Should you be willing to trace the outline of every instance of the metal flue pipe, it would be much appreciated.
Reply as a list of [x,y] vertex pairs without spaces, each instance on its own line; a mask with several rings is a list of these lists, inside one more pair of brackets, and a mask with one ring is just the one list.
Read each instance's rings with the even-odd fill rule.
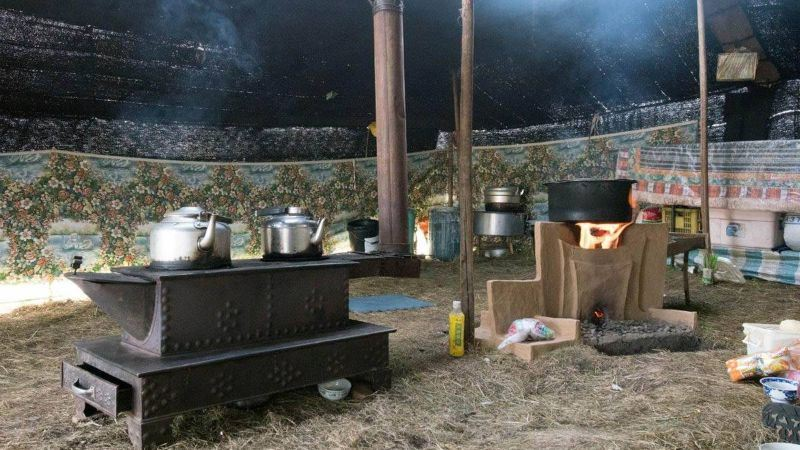
[[406,119],[404,76],[404,51],[402,18],[403,0],[375,0],[371,2],[373,10],[375,77],[377,144],[377,181],[379,218],[380,226],[379,231],[380,251],[409,254],[407,213],[408,209]]

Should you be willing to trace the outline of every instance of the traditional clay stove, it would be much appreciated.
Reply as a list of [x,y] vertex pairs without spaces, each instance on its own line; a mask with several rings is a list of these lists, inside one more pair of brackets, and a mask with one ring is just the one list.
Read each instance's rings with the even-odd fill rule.
[[[495,346],[504,338],[508,326],[515,319],[538,316],[544,319],[558,322],[560,327],[571,330],[566,334],[574,339],[558,342],[522,342],[505,348],[522,358],[529,360],[546,351],[561,345],[568,345],[580,341],[582,321],[585,337],[587,330],[603,330],[600,349],[611,348],[606,340],[627,323],[634,325],[641,321],[673,326],[659,329],[679,330],[688,340],[679,340],[681,345],[674,347],[658,333],[648,337],[650,345],[639,344],[628,346],[636,351],[660,348],[685,350],[695,348],[699,342],[693,333],[696,323],[696,312],[662,309],[668,242],[668,228],[661,224],[630,224],[632,207],[627,203],[631,180],[623,180],[627,191],[622,191],[619,201],[603,208],[611,188],[600,186],[597,190],[601,199],[593,201],[589,192],[572,197],[577,208],[572,208],[563,201],[554,206],[553,189],[550,193],[550,217],[564,222],[539,222],[535,224],[534,235],[537,274],[534,280],[491,280],[487,282],[488,310],[481,314],[481,326],[476,331],[476,337],[488,345]],[[614,336],[619,342],[641,337],[636,333],[623,333]],[[621,180],[580,181],[585,184],[615,182]],[[602,312],[603,320],[596,325],[598,311]]]
[[108,274],[80,273],[68,276],[105,312],[123,328],[123,335],[76,342],[77,362],[62,362],[62,386],[75,395],[77,415],[82,417],[101,412],[113,417],[126,411],[129,436],[136,449],[173,441],[169,426],[175,416],[193,410],[235,402],[256,403],[269,395],[342,377],[364,379],[376,390],[390,387],[388,363],[388,335],[394,329],[352,320],[348,316],[348,278],[362,276],[419,276],[419,261],[411,258],[345,254],[308,262],[263,262],[259,260],[237,260],[228,268],[213,270],[160,271],[141,267],[121,267]]

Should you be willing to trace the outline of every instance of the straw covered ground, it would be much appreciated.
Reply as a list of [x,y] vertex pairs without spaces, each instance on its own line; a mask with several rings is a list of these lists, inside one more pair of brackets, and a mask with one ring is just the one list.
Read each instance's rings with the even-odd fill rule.
[[[358,401],[328,402],[312,388],[274,396],[266,406],[251,410],[220,407],[179,417],[171,426],[178,440],[174,448],[330,448],[334,447],[397,448],[750,448],[776,437],[760,425],[760,410],[766,400],[755,383],[734,384],[727,380],[723,361],[742,352],[741,322],[775,322],[788,317],[800,318],[800,288],[758,281],[703,287],[692,277],[693,308],[699,311],[704,350],[692,353],[655,353],[622,357],[605,356],[585,346],[562,349],[528,365],[487,348],[457,360],[446,355],[446,315],[458,289],[457,264],[425,263],[421,279],[400,280],[387,278],[354,280],[351,284],[352,295],[397,292],[432,301],[436,307],[411,311],[354,315],[359,319],[389,325],[399,329],[391,338],[392,390]],[[59,362],[72,356],[71,340],[118,332],[113,323],[89,303],[77,302],[22,309],[0,318],[0,446],[11,448],[125,448],[128,444],[123,420],[100,419],[72,422],[72,398],[59,388]],[[477,262],[478,310],[485,306],[485,280],[491,278],[520,278],[532,275],[532,262],[524,259]],[[668,270],[668,301],[682,308],[680,271]]]

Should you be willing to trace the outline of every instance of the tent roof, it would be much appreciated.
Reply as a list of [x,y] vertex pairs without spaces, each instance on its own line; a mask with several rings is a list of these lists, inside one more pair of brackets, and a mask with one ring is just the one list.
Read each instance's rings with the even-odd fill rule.
[[[0,6],[41,18],[119,32],[237,48],[224,95],[170,94],[140,93],[145,102],[201,105],[207,109],[225,112],[204,117],[191,116],[191,120],[265,126],[333,126],[364,127],[374,118],[374,93],[371,10],[366,0],[48,0],[44,1],[2,0]],[[697,97],[697,68],[695,5],[693,0],[495,0],[476,3],[475,128],[508,128],[555,121],[653,102]],[[460,45],[459,0],[406,0],[404,19],[409,140],[433,142],[436,129],[452,129],[451,72],[458,69]],[[766,57],[775,65],[783,80],[800,75],[800,2],[793,0],[707,0],[710,10],[721,1],[741,6]],[[715,73],[715,55],[723,48],[709,29],[710,75]],[[144,110],[95,111],[84,108],[80,114],[135,116]],[[160,117],[169,120],[183,120],[181,107]],[[711,90],[729,85],[711,82]],[[0,59],[0,68],[12,64]],[[76,71],[93,70],[77,66]]]

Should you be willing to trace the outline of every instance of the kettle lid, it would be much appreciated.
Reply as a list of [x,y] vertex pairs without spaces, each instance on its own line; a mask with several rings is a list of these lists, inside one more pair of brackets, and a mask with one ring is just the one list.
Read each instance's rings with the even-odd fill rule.
[[169,212],[165,214],[164,220],[196,219],[205,213],[205,209],[198,206],[186,206],[178,209],[174,211]]

